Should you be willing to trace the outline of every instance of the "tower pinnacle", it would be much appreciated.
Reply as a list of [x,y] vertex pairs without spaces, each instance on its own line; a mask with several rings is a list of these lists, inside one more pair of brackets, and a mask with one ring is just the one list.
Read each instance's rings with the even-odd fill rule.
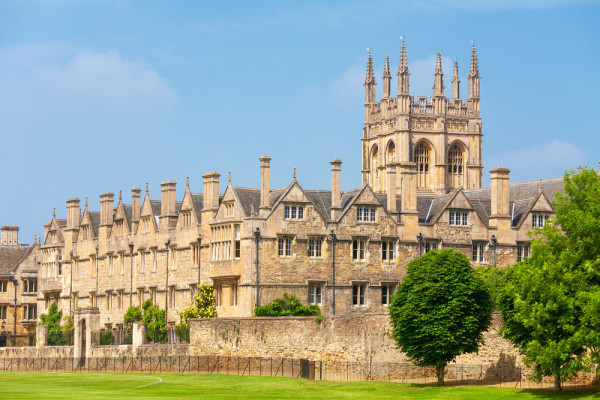
[[460,97],[460,80],[458,70],[458,66],[457,61],[455,58],[454,65],[454,69],[452,81],[452,98],[455,99],[459,99]]
[[407,64],[406,50],[404,40],[402,44],[400,60],[399,68],[397,73],[398,79],[398,95],[409,95],[409,75],[410,75]]
[[389,98],[390,96],[390,89],[391,77],[389,65],[389,59],[388,55],[386,55],[383,76],[383,98]]
[[369,53],[367,65],[367,71],[364,85],[365,87],[365,103],[375,103],[375,86],[376,84],[374,76],[372,58],[371,54],[370,49],[368,49]]
[[473,40],[473,46],[472,50],[470,70],[468,78],[469,82],[469,98],[480,98],[479,84],[481,77],[479,73],[478,64],[477,53],[474,42]]
[[434,77],[434,87],[433,85],[434,92],[434,96],[444,96],[444,91],[445,87],[443,83],[443,74],[441,58],[441,54],[438,50],[437,59],[435,72]]

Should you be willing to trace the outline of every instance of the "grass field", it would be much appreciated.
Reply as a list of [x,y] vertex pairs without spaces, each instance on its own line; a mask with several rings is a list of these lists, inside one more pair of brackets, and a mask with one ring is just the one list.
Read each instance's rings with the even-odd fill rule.
[[450,386],[444,387],[386,382],[311,382],[300,379],[268,377],[246,377],[222,375],[169,374],[58,373],[38,372],[0,372],[0,399],[76,398],[97,399],[155,399],[178,398],[257,399],[312,399],[316,398],[405,399],[541,399],[549,398],[572,399],[600,399],[599,392],[558,392],[542,390],[525,390],[476,386]]

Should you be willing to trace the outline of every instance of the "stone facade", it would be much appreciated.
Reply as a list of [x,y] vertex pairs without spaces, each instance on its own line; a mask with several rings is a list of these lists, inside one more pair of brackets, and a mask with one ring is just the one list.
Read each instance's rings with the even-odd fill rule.
[[33,245],[20,244],[18,240],[18,226],[2,226],[0,237],[0,347],[9,346],[26,346],[34,344],[35,332],[35,326],[38,320],[37,309],[38,287],[38,270],[40,260],[39,245],[36,238]]
[[230,175],[224,193],[219,192],[220,173],[210,172],[203,176],[203,194],[193,192],[188,179],[179,201],[175,181],[162,182],[161,200],[152,200],[148,189],[132,188],[131,203],[126,205],[120,192],[116,207],[113,192],[100,195],[100,213],[88,209],[87,198],[82,212],[79,199],[68,199],[66,220],[54,217],[45,226],[45,236],[41,251],[39,307],[41,313],[55,300],[66,313],[85,307],[98,307],[101,328],[121,330],[125,309],[148,299],[168,309],[168,325],[178,324],[180,311],[189,304],[197,284],[202,281],[214,284],[219,317],[252,317],[254,305],[267,303],[286,292],[296,294],[304,302],[319,303],[324,315],[357,315],[386,312],[390,297],[406,272],[406,263],[432,249],[453,247],[466,254],[477,265],[508,266],[529,255],[529,230],[544,224],[553,211],[551,201],[562,186],[562,178],[510,184],[508,169],[491,169],[491,187],[481,189],[481,122],[479,102],[479,75],[476,51],[472,49],[468,99],[461,101],[457,68],[453,78],[452,100],[444,97],[440,57],[436,68],[434,97],[427,101],[409,96],[406,54],[403,46],[397,97],[390,97],[389,62],[384,75],[384,98],[376,103],[372,63],[370,55],[365,86],[365,125],[362,138],[363,186],[349,191],[341,191],[341,161],[336,158],[331,163],[332,190],[306,190],[294,175],[288,187],[274,189],[270,187],[270,156],[260,157],[260,188],[234,187]]

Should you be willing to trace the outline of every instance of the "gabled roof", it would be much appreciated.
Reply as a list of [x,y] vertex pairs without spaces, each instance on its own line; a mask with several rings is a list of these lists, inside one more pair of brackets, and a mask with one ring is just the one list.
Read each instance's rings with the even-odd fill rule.
[[0,246],[0,274],[8,274],[14,272],[25,258],[33,249],[36,245],[35,244],[30,246],[24,245],[4,246]]

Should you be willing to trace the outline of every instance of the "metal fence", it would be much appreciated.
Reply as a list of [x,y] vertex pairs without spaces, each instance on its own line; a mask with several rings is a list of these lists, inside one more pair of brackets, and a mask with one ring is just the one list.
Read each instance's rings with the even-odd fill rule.
[[[301,359],[281,358],[220,356],[134,356],[89,358],[77,360],[63,357],[33,358],[5,358],[0,361],[1,371],[47,371],[51,372],[158,373],[203,374],[220,374],[246,376],[262,376],[302,378],[326,381],[359,381],[370,380],[420,384],[435,384],[437,380],[434,367],[421,367],[408,363],[371,363],[310,361]],[[449,385],[486,385],[517,388],[553,388],[553,380],[549,378],[540,383],[529,380],[526,371],[518,367],[503,368],[489,365],[452,365],[447,366],[445,373],[445,382]],[[563,383],[563,388],[570,390],[584,390],[599,389],[596,371],[592,371],[569,382]]]

